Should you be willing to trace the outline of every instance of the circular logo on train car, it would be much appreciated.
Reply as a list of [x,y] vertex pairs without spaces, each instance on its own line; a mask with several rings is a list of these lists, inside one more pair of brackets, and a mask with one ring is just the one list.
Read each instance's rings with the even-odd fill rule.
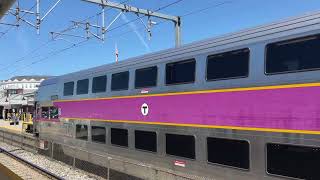
[[141,112],[143,116],[147,116],[149,112],[149,108],[147,104],[145,103],[143,104],[142,104],[141,108]]

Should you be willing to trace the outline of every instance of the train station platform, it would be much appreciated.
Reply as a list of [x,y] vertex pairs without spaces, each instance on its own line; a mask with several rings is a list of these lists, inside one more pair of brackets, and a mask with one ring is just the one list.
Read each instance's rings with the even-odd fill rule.
[[11,122],[0,119],[0,128],[3,129],[4,129],[16,132],[17,133],[21,133],[22,131],[22,122],[18,122],[20,123],[17,125],[10,125],[10,123]]

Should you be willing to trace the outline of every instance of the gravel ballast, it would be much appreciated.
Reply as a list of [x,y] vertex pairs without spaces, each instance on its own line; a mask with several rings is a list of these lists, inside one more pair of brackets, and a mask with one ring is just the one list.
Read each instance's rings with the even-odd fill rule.
[[54,174],[67,180],[91,180],[104,179],[94,175],[81,170],[74,168],[73,167],[45,156],[26,151],[18,147],[13,146],[2,142],[0,142],[0,147],[9,152],[21,158],[42,168]]

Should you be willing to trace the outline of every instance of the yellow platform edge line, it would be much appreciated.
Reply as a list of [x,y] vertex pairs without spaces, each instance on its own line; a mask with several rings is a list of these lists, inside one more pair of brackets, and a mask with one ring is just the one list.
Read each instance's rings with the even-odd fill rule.
[[21,128],[12,127],[4,126],[0,126],[0,129],[4,129],[9,130],[13,132],[21,132]]
[[145,97],[164,96],[180,95],[195,94],[215,93],[230,92],[253,91],[258,90],[264,90],[283,89],[293,88],[310,87],[316,87],[320,86],[320,83],[305,83],[301,84],[295,84],[281,85],[261,86],[256,87],[236,88],[225,89],[207,90],[199,90],[195,91],[179,92],[169,93],[149,94],[138,95],[124,96],[105,97],[103,98],[84,98],[80,99],[62,100],[56,100],[52,102],[73,102],[80,101],[99,100],[117,99],[130,98],[140,98]]
[[136,124],[155,125],[177,126],[182,127],[188,127],[207,128],[212,128],[219,129],[234,130],[253,131],[267,132],[284,133],[288,133],[307,134],[311,134],[320,135],[320,131],[300,130],[281,129],[267,128],[257,128],[249,127],[229,126],[223,126],[211,125],[191,124],[168,123],[160,122],[145,122],[141,121],[121,120],[108,120],[92,118],[66,118],[62,117],[62,119],[69,120],[78,120],[97,121],[107,122],[118,123],[123,123]]

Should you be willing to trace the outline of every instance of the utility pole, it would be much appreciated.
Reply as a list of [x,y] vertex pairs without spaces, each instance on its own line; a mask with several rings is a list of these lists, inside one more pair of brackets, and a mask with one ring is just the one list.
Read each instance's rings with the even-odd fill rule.
[[[102,8],[107,7],[118,9],[122,11],[123,12],[130,12],[134,13],[138,15],[141,14],[149,18],[152,17],[154,17],[171,21],[174,23],[175,33],[175,46],[178,47],[181,45],[181,18],[178,16],[174,16],[168,15],[150,10],[142,9],[135,7],[129,5],[116,3],[105,0],[81,0],[83,1],[100,5]],[[149,28],[148,31],[150,30]]]

